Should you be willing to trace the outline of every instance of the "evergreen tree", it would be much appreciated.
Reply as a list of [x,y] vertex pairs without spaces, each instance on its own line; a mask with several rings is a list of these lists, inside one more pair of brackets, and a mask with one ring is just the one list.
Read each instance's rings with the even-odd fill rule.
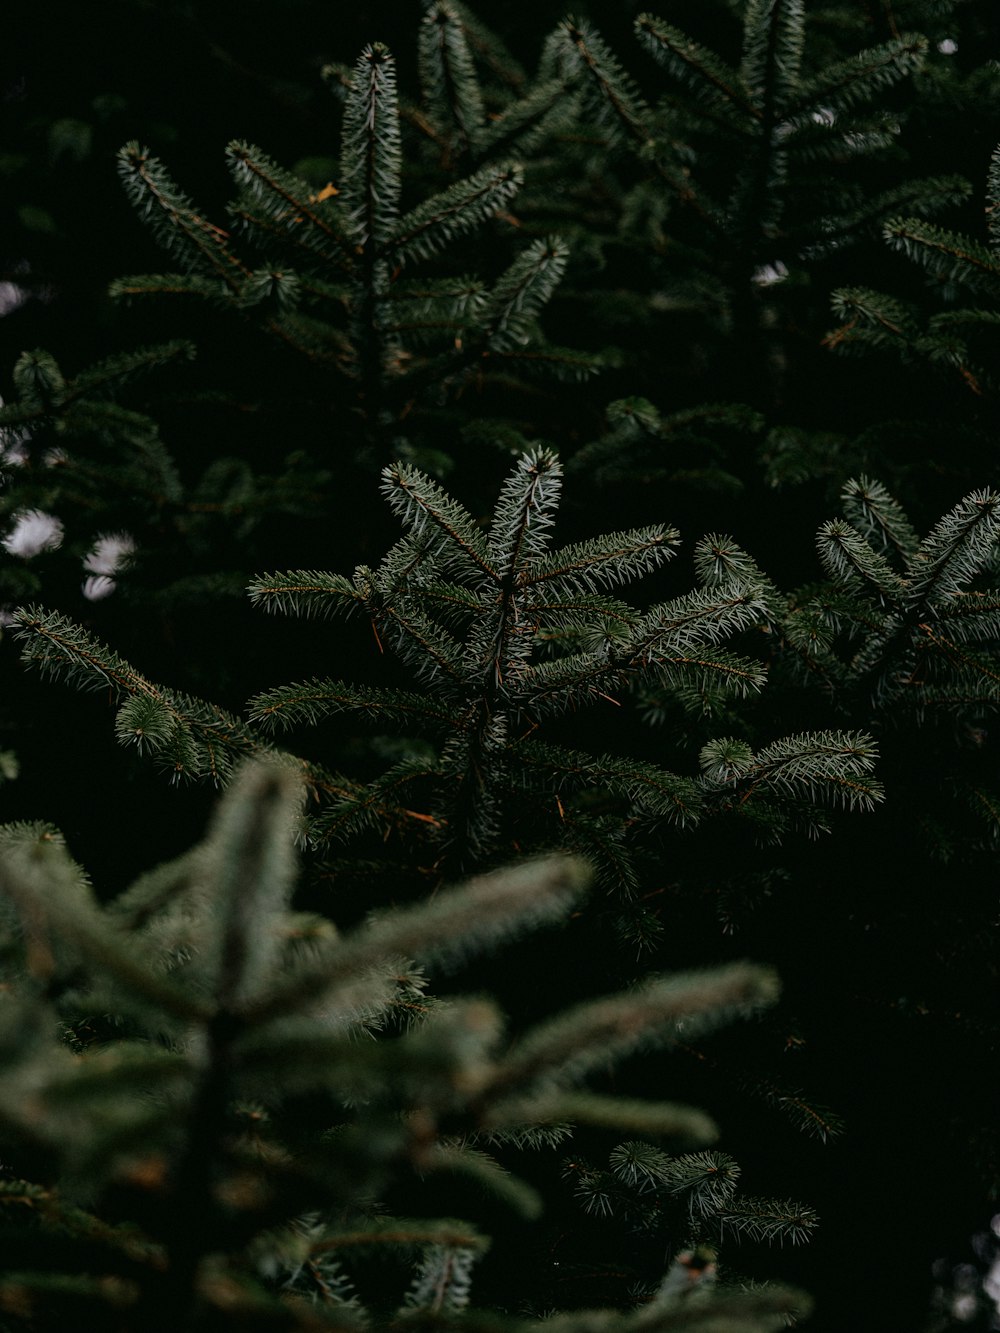
[[[995,303],[1000,289],[1000,263],[996,254],[1000,231],[996,216],[1000,201],[1000,148],[992,156],[987,182],[988,245],[973,237],[940,228],[915,217],[896,216],[884,225],[885,242],[925,268],[939,297],[953,308],[934,313],[924,321],[915,305],[866,288],[841,288],[833,293],[833,311],[843,322],[827,336],[827,344],[839,351],[892,350],[909,360],[918,359],[959,374],[974,394],[995,391],[993,331],[999,318]],[[966,292],[984,303],[970,307],[956,304]]]
[[[316,794],[327,802],[310,820],[310,837],[321,847],[373,830],[382,838],[415,826],[425,833],[435,874],[445,865],[487,864],[512,846],[565,843],[597,856],[611,885],[628,900],[637,886],[628,848],[630,829],[697,823],[705,814],[737,811],[775,836],[788,826],[822,827],[822,804],[871,809],[883,793],[871,775],[876,751],[870,736],[826,730],[782,738],[754,752],[740,739],[715,739],[702,749],[700,778],[687,778],[629,756],[593,755],[534,738],[544,720],[646,685],[696,707],[758,691],[765,680],[758,663],[718,646],[766,619],[766,579],[751,561],[709,539],[701,549],[704,588],[639,611],[606,593],[669,560],[679,534],[666,526],[635,530],[551,550],[551,536],[562,471],[551,452],[524,455],[502,489],[487,533],[431,479],[404,465],[385,469],[383,490],[409,530],[375,570],[360,566],[354,577],[300,570],[255,581],[250,596],[264,608],[320,617],[358,610],[370,618],[376,644],[396,650],[422,690],[402,692],[317,676],[255,697],[248,722],[287,729],[345,712],[432,742],[432,748],[413,747],[382,777],[362,786],[315,769]],[[153,684],[65,617],[30,608],[17,615],[25,662],[86,688],[109,686],[121,702],[115,725],[120,740],[150,751],[174,775],[225,777],[235,757],[259,748],[252,727],[215,707]]]
[[[326,919],[292,911],[293,835],[303,792],[293,766],[272,762],[244,768],[225,798],[206,840],[190,853],[141,877],[124,895],[102,909],[56,831],[40,824],[4,827],[0,868],[6,922],[2,1116],[7,1168],[0,1204],[11,1219],[0,1297],[7,1327],[62,1328],[68,1319],[107,1329],[326,1328],[439,1326],[462,1314],[462,1327],[530,1327],[469,1312],[471,1270],[487,1242],[475,1225],[436,1217],[407,1219],[380,1215],[376,1200],[395,1176],[465,1175],[529,1218],[541,1201],[476,1145],[571,1121],[642,1126],[644,1132],[704,1141],[716,1131],[703,1113],[674,1104],[636,1103],[575,1090],[589,1070],[636,1050],[770,1002],[776,987],[770,972],[747,965],[648,982],[639,990],[590,1002],[506,1041],[500,1012],[485,998],[430,1002],[418,963],[438,965],[565,914],[587,878],[580,862],[560,858],[523,864],[442,894],[432,903],[379,915],[341,936]],[[688,1294],[684,1269],[678,1264],[649,1303],[632,1316],[580,1312],[560,1317],[563,1328],[779,1327],[803,1301],[787,1290]],[[381,1252],[396,1260],[402,1304],[394,1317],[383,1282],[362,1297],[354,1287],[355,1256]]]
[[[998,1161],[991,1068],[995,1023],[996,412],[990,243],[976,189],[996,140],[997,22],[987,6],[939,0],[827,0],[821,5],[674,0],[630,25],[635,6],[566,18],[555,1],[474,14],[457,0],[349,11],[300,0],[288,14],[251,0],[239,25],[215,6],[121,3],[129,17],[56,80],[51,35],[86,46],[79,20],[42,3],[20,17],[40,40],[7,43],[0,257],[3,359],[0,622],[19,625],[29,660],[117,705],[121,751],[103,743],[100,714],[6,663],[0,734],[5,819],[52,817],[96,871],[111,943],[121,925],[111,902],[140,866],[172,857],[200,825],[210,788],[287,743],[307,793],[300,830],[308,867],[280,966],[292,969],[387,906],[443,901],[449,879],[562,848],[591,860],[600,889],[562,931],[433,979],[434,1000],[409,962],[397,1003],[349,1015],[356,1047],[428,1055],[454,991],[489,990],[520,1037],[556,1011],[679,969],[767,958],[783,976],[784,1001],[729,1033],[676,1032],[669,1079],[656,1055],[637,1053],[592,1087],[630,1099],[611,1129],[585,1120],[474,1129],[477,1111],[452,1103],[438,1140],[454,1164],[418,1183],[406,1148],[377,1185],[346,1219],[292,1198],[260,1250],[244,1227],[258,1204],[227,1193],[221,1286],[199,1296],[208,1327],[251,1322],[216,1308],[229,1275],[287,1327],[308,1295],[335,1320],[393,1320],[408,1279],[383,1294],[375,1243],[352,1265],[326,1246],[344,1226],[474,1216],[415,1244],[409,1320],[440,1324],[425,1295],[463,1302],[476,1252],[467,1323],[648,1301],[677,1253],[665,1290],[696,1296],[783,1271],[817,1295],[816,1329],[920,1327],[931,1297],[930,1264],[982,1227]],[[149,1240],[185,1132],[129,1121],[169,1174],[130,1183],[78,1164],[96,1118],[59,1111],[46,1091],[47,1139],[9,1141],[14,1202],[2,1323],[54,1322],[76,1327],[91,1278],[124,1296],[111,1328],[155,1304],[156,1281],[93,1249],[103,1226]],[[162,1015],[69,946],[51,942],[9,984],[44,991],[18,1049],[67,1055],[49,1036],[64,1022],[75,1069],[114,1047],[135,1075],[121,1108],[188,1107],[199,1075]],[[222,1137],[309,1163],[325,1128],[367,1126],[364,1112],[314,1083],[286,1098],[232,1084],[233,1104],[268,1116]],[[199,974],[185,929],[207,920],[186,896],[125,927],[130,952],[166,945],[179,985]],[[545,1217],[525,1240],[498,1201],[470,1203],[460,1181],[502,1182],[491,1158],[538,1191]],[[676,1096],[719,1109],[722,1142],[660,1140],[643,1107]],[[380,1131],[402,1107],[423,1106],[438,1074],[393,1072],[373,1058]],[[147,227],[116,222],[113,147],[127,139],[152,146],[119,159]],[[170,1091],[142,1082],[132,1043],[181,1057]],[[119,280],[122,301],[99,299],[108,276],[156,267],[137,245],[163,241],[174,273]],[[202,146],[234,136],[228,154],[236,192],[227,216]],[[163,793],[144,765],[210,781]],[[728,1328],[728,1306],[710,1301],[682,1317]],[[212,98],[174,96],[180,72],[193,89],[210,74]],[[39,937],[23,910],[10,957]],[[524,1271],[524,1308],[510,1307],[510,1274]],[[631,1317],[679,1321],[653,1302]],[[844,314],[828,337],[831,288]],[[219,1179],[251,1180],[229,1157]],[[372,475],[387,462],[385,507]]]

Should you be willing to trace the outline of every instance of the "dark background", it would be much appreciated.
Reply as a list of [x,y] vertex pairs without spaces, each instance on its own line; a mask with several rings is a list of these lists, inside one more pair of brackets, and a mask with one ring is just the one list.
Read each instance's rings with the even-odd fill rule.
[[[620,1077],[709,1108],[723,1123],[723,1147],[743,1162],[748,1192],[797,1197],[817,1208],[824,1225],[805,1249],[739,1254],[738,1267],[798,1282],[817,1297],[816,1330],[926,1327],[935,1259],[967,1260],[969,1237],[989,1220],[996,1164],[993,1006],[994,851],[984,845],[947,864],[933,863],[913,831],[915,810],[933,800],[934,769],[956,751],[991,774],[997,765],[993,739],[926,738],[918,777],[906,746],[886,745],[887,806],[871,817],[837,819],[834,837],[781,849],[787,883],[734,938],[720,932],[710,889],[726,868],[710,833],[677,841],[677,862],[664,868],[666,938],[657,969],[749,956],[778,964],[786,989],[781,1021],[771,1030],[737,1026],[714,1041],[715,1068],[678,1056]],[[221,154],[230,138],[247,138],[287,165],[335,154],[340,111],[318,72],[329,59],[350,63],[363,44],[377,38],[395,50],[411,93],[417,3],[156,4],[114,1],[97,5],[25,4],[5,16],[0,81],[3,102],[0,278],[25,288],[30,298],[0,321],[0,388],[22,349],[45,346],[71,371],[136,343],[182,334],[200,343],[186,392],[217,383],[249,384],[298,372],[212,316],[193,329],[186,311],[117,308],[105,295],[110,279],[163,264],[117,183],[113,154],[134,137],[168,161],[185,189],[221,221],[230,189]],[[59,825],[104,892],[116,892],[139,870],[186,847],[203,825],[212,793],[168,785],[112,742],[107,705],[22,676],[8,642],[2,645],[6,722],[22,760],[22,779],[4,788],[5,818],[46,818]],[[897,450],[886,455],[921,530],[973,485],[996,484],[996,400],[973,398],[964,386],[893,365],[832,361],[811,329],[776,418],[857,435],[877,416],[904,421]],[[308,670],[370,680],[393,669],[373,660],[365,631],[264,623],[237,599],[209,609],[192,606],[156,625],[126,598],[88,606],[66,588],[67,607],[151,675],[239,708],[249,693]],[[753,456],[732,462],[745,485],[738,498],[568,491],[561,538],[669,517],[690,541],[707,528],[731,529],[782,586],[819,576],[810,553],[816,524],[835,512],[838,478],[819,478],[790,493],[769,489]],[[241,451],[256,462],[332,428],[300,404],[244,421],[187,407],[169,376],[148,402],[177,456],[193,470],[209,453]],[[261,533],[257,570],[307,562],[344,572],[382,552],[395,529],[357,473],[345,480],[344,501],[310,523],[277,522]],[[982,232],[983,181],[1000,116],[974,118],[959,104],[934,106],[908,130],[922,172],[963,171],[975,185],[971,202],[946,221]],[[829,1145],[803,1138],[727,1073],[762,1050],[846,1119],[848,1134]],[[546,949],[527,946],[454,985],[493,986],[510,1008],[557,1005],[579,982],[551,968]],[[576,407],[578,440],[611,397],[629,392],[699,401],[706,391],[648,357]],[[530,67],[541,37],[563,15],[562,3],[493,4],[482,15]],[[631,69],[656,82],[629,35],[635,4],[582,4]],[[874,242],[851,259],[855,280],[926,290],[922,278]],[[506,468],[500,456],[460,464],[453,486],[469,504],[486,511]],[[584,992],[611,989],[631,965],[620,953],[605,959],[590,939]],[[717,7],[669,3],[661,11],[707,40],[725,25]],[[971,63],[996,51],[992,5],[970,4],[980,48],[961,57]],[[584,1251],[563,1258],[583,1271],[607,1248],[631,1243],[595,1225]],[[503,1291],[514,1235],[497,1245],[479,1297]],[[815,724],[789,707],[759,722],[773,734]],[[706,901],[671,900],[673,884],[703,882]],[[614,744],[614,727],[597,719],[590,745]],[[746,850],[748,868],[762,872],[775,853]],[[665,586],[687,587],[691,574],[684,558]],[[778,1055],[793,1019],[806,1040]],[[694,761],[700,737],[671,740]],[[558,1243],[559,1215],[543,1234],[546,1246]],[[532,1231],[514,1269],[540,1237]]]

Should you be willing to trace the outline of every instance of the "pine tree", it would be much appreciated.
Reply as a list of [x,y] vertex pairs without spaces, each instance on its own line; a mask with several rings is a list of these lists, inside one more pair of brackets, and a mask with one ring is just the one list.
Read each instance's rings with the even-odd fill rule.
[[[244,760],[292,749],[307,790],[304,817],[303,954],[387,905],[441,900],[449,878],[562,848],[590,859],[601,887],[557,940],[524,941],[514,963],[484,952],[453,985],[493,992],[519,1034],[560,1009],[657,973],[751,956],[775,962],[787,997],[749,1025],[675,1042],[669,1072],[649,1053],[619,1065],[616,1131],[584,1122],[472,1131],[459,1111],[440,1136],[465,1181],[527,1181],[546,1202],[544,1235],[519,1249],[498,1203],[466,1205],[457,1169],[387,1184],[387,1226],[432,1197],[426,1216],[482,1219],[413,1244],[414,1280],[383,1299],[376,1244],[341,1264],[323,1208],[292,1214],[259,1267],[240,1235],[225,1253],[267,1301],[316,1297],[339,1318],[441,1323],[472,1292],[462,1320],[531,1319],[568,1304],[624,1307],[649,1299],[681,1246],[663,1292],[721,1296],[683,1317],[728,1327],[727,1300],[771,1270],[795,1275],[818,1296],[817,1329],[919,1327],[928,1307],[930,1262],[982,1226],[998,1163],[988,1051],[995,1044],[996,638],[996,475],[989,239],[963,181],[979,181],[996,140],[996,21],[987,8],[941,0],[824,0],[823,5],[680,0],[641,20],[638,50],[623,13],[566,19],[546,0],[526,15],[433,2],[380,20],[299,0],[294,23],[261,0],[234,26],[209,7],[174,6],[169,41],[156,40],[163,7],[122,2],[131,19],[102,33],[101,60],[127,98],[97,97],[86,60],[56,84],[49,58],[11,72],[1,255],[5,383],[0,625],[18,615],[30,660],[118,705],[121,752],[101,743],[100,715],[7,664],[0,728],[6,818],[55,815],[111,900],[141,864],[173,855],[208,789],[161,793],[144,764],[227,787]],[[16,1273],[58,1275],[63,1326],[81,1324],[86,1276],[123,1273],[57,1227],[54,1199],[13,1205]],[[144,232],[166,242],[179,291],[101,304],[95,293],[114,271],[142,273],[144,229],[115,219],[113,148],[128,138],[152,149],[121,158],[137,194],[169,201]],[[79,1025],[74,996],[95,974],[68,956],[41,1003],[72,1027],[80,1062],[155,1022],[119,994]],[[647,1101],[678,1095],[720,1111],[721,1143],[661,1142],[643,1117]],[[410,969],[402,1006],[356,1016],[357,1046],[400,1045],[404,1015],[427,1008],[429,1033],[446,1008]],[[154,1180],[71,1197],[102,1224],[145,1226],[165,1187]],[[316,1090],[268,1107],[253,1140],[294,1152],[314,1142]],[[232,133],[233,209],[192,204],[160,160],[208,201],[200,145]],[[45,1191],[69,1159],[24,1139],[3,1160]],[[197,95],[175,98],[178,76],[214,69],[226,130]],[[623,537],[616,583],[568,587],[567,552],[592,576]],[[825,347],[831,287],[846,295],[842,359]],[[700,543],[655,545],[640,569],[637,533],[670,533],[665,514]],[[172,51],[168,127],[148,51]],[[0,1320],[23,1327],[32,1280],[9,1290]],[[768,1244],[804,1240],[813,1208],[824,1218],[817,1243],[768,1255]],[[289,616],[261,618],[241,594],[258,570],[256,596]],[[518,547],[509,520],[529,487],[531,520]],[[394,509],[379,502],[372,472],[386,462]],[[525,1307],[505,1306],[524,1255]],[[873,810],[841,819],[832,792]],[[491,338],[500,290],[510,341]],[[368,44],[360,63],[313,69]],[[570,481],[553,527],[558,486],[557,455]],[[328,155],[340,105],[342,160]],[[653,1304],[634,1319],[681,1319]],[[350,1223],[380,1225],[365,1201]]]
[[[740,381],[735,360],[728,375],[753,402],[772,404],[784,394],[784,372],[795,332],[808,266],[858,243],[901,206],[926,217],[967,196],[969,183],[955,174],[901,180],[888,188],[862,184],[864,159],[889,160],[903,125],[891,91],[924,67],[927,38],[896,28],[878,45],[851,51],[852,33],[844,35],[848,50],[831,51],[822,27],[847,26],[842,16],[808,15],[801,0],[764,0],[740,7],[739,60],[728,59],[655,13],[640,13],[633,26],[640,45],[661,67],[664,94],[652,105],[591,22],[566,19],[545,49],[548,63],[577,77],[591,120],[606,143],[610,171],[623,151],[635,157],[645,177],[629,184],[617,218],[622,239],[641,248],[662,289],[658,300],[673,311],[698,311],[706,318],[698,342],[718,347],[719,334],[734,339],[748,372]],[[731,36],[732,19],[723,12],[706,30]]]
[[[462,1314],[462,1327],[528,1327],[478,1315],[469,1305],[472,1270],[487,1241],[473,1223],[380,1215],[374,1203],[396,1176],[464,1175],[529,1217],[541,1201],[475,1144],[567,1121],[643,1124],[645,1132],[704,1141],[716,1132],[704,1113],[673,1104],[636,1104],[575,1089],[593,1067],[772,1001],[776,985],[769,971],[748,965],[648,982],[639,990],[590,1002],[508,1040],[498,1008],[485,998],[431,1002],[419,964],[442,964],[564,915],[587,879],[582,863],[564,858],[525,863],[442,894],[432,903],[379,915],[341,936],[328,920],[292,911],[293,837],[303,792],[294,768],[274,761],[245,767],[222,802],[206,840],[186,855],[141,877],[123,896],[102,908],[56,831],[41,824],[4,826],[0,867],[6,925],[2,1117],[8,1164],[0,1205],[13,1222],[0,1298],[9,1327],[54,1328],[84,1316],[93,1329],[326,1328],[434,1326]],[[673,1269],[654,1298],[633,1316],[578,1312],[560,1317],[564,1329],[691,1327],[778,1328],[803,1299],[786,1290],[723,1293],[718,1303],[681,1292]],[[354,1257],[368,1252],[394,1259],[403,1303],[394,1317],[383,1284],[362,1296],[353,1286]]]
[[487,533],[429,477],[400,464],[384,471],[383,490],[408,530],[375,570],[360,566],[352,580],[331,572],[297,571],[260,578],[251,587],[252,600],[267,609],[320,617],[354,611],[369,617],[377,644],[397,652],[419,688],[401,692],[318,676],[255,696],[247,724],[216,707],[155,685],[65,617],[29,608],[17,614],[25,662],[85,688],[109,688],[120,703],[115,726],[120,741],[150,751],[173,775],[225,777],[235,758],[268,745],[254,733],[312,725],[340,712],[362,717],[403,737],[428,738],[432,748],[413,744],[384,776],[364,785],[310,768],[317,795],[327,799],[310,822],[310,837],[321,849],[373,830],[380,838],[415,826],[429,843],[431,866],[488,864],[513,846],[567,844],[598,858],[611,884],[628,900],[637,884],[630,862],[630,830],[695,824],[706,815],[738,812],[773,837],[791,826],[824,827],[823,804],[870,810],[883,793],[871,774],[877,750],[867,735],[826,730],[784,737],[755,752],[739,738],[714,739],[702,749],[700,777],[685,777],[629,755],[594,755],[534,737],[547,718],[618,697],[644,685],[696,704],[755,693],[765,682],[759,663],[719,646],[767,619],[766,579],[750,560],[718,551],[711,539],[702,546],[703,588],[640,611],[607,594],[669,560],[679,534],[664,526],[613,534],[553,551],[550,538],[561,487],[561,468],[551,452],[524,455],[502,489]]
[[[187,294],[223,306],[308,359],[351,380],[365,423],[369,447],[398,452],[397,425],[422,396],[455,393],[470,376],[587,378],[601,362],[592,355],[547,344],[537,321],[566,268],[567,248],[558,236],[544,236],[517,250],[510,265],[491,282],[460,272],[458,255],[469,251],[463,240],[497,217],[504,218],[524,179],[516,154],[537,144],[554,121],[565,119],[565,81],[556,78],[512,101],[498,119],[487,125],[470,47],[470,37],[489,40],[458,5],[432,4],[421,27],[420,66],[427,109],[409,113],[451,159],[453,130],[475,169],[411,207],[403,207],[403,126],[394,59],[381,43],[366,47],[351,70],[327,71],[344,96],[338,183],[315,190],[249,143],[232,141],[225,152],[238,193],[229,208],[231,223],[254,256],[242,254],[230,232],[209,221],[172,180],[163,164],[134,142],[123,148],[118,162],[126,193],[158,241],[181,266],[181,272],[120,278],[111,293],[121,298]],[[441,276],[413,276],[413,269],[447,250]]]
[[[993,331],[1000,318],[995,304],[1000,290],[1000,263],[997,256],[1000,226],[995,217],[1000,203],[1000,147],[992,156],[987,182],[988,245],[973,237],[941,228],[915,217],[895,216],[886,222],[882,233],[889,246],[924,267],[941,298],[953,307],[923,318],[914,303],[865,288],[841,288],[833,293],[833,312],[844,322],[828,334],[827,344],[838,351],[891,350],[911,361],[919,360],[959,374],[974,394],[995,390]],[[966,293],[979,299],[980,304],[970,307],[955,304]]]

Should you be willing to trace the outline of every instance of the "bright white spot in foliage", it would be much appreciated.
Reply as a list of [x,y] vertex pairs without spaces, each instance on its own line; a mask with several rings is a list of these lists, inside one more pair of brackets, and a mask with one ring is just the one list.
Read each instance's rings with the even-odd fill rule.
[[84,568],[95,574],[112,575],[119,569],[136,549],[135,541],[130,534],[122,532],[101,535],[96,541],[91,551],[84,559]]
[[947,55],[951,55],[957,52],[958,48],[957,42],[951,38],[946,38],[938,43],[937,48],[940,53]]
[[30,292],[17,284],[9,281],[1,281],[0,286],[0,317],[7,315],[21,306],[30,298]]
[[82,588],[83,596],[88,600],[94,601],[103,599],[111,594],[116,589],[116,580],[106,575],[92,575],[84,581]]
[[811,118],[815,123],[827,126],[833,126],[837,119],[835,111],[831,107],[822,106],[811,112]]
[[[24,446],[30,438],[30,433],[22,428],[9,427],[0,427],[0,467],[21,465],[26,461],[27,452]],[[0,407],[4,406],[4,400],[0,395]]]
[[784,281],[788,276],[788,268],[782,261],[778,260],[771,264],[766,264],[756,268],[752,279],[755,284],[763,286],[772,285]]
[[29,559],[43,551],[57,548],[63,540],[63,526],[58,518],[39,510],[26,510],[17,515],[13,528],[1,542],[9,554]]
[[84,567],[91,575],[83,582],[82,591],[85,598],[92,601],[100,600],[110,595],[116,589],[116,580],[111,576],[124,565],[137,546],[130,534],[122,532],[102,535],[96,541],[91,551],[84,559]]
[[[1000,1316],[1000,1254],[994,1259],[989,1270],[983,1280],[983,1290],[989,1300],[993,1302],[996,1314]],[[1000,1213],[991,1218],[991,1229],[995,1237],[1000,1238]]]

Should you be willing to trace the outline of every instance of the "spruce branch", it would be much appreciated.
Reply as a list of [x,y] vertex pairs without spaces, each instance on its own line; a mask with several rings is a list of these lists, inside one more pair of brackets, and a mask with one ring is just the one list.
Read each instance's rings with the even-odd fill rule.
[[119,173],[130,201],[150,227],[155,238],[189,270],[202,276],[218,278],[231,293],[237,293],[250,269],[229,249],[227,233],[209,222],[199,213],[190,199],[181,192],[171,179],[160,161],[132,141],[121,150],[118,159]]
[[218,782],[225,779],[237,758],[267,749],[242,722],[216,705],[153,684],[131,665],[65,616],[30,607],[17,611],[15,635],[23,641],[22,662],[45,675],[63,679],[80,690],[107,690],[120,705],[115,727],[120,741],[151,753],[175,776],[208,777]]
[[805,45],[805,0],[749,0],[744,17],[744,33],[740,77],[758,108],[763,125],[768,132],[786,112],[800,86],[802,61]]
[[444,135],[457,130],[460,147],[475,151],[481,140],[486,114],[464,15],[446,0],[437,0],[428,5],[420,26],[418,42],[418,65],[425,104],[438,132]]
[[226,156],[234,179],[242,194],[261,209],[263,218],[274,224],[280,232],[294,237],[296,243],[312,253],[317,258],[328,261],[348,272],[354,272],[356,260],[354,249],[346,237],[334,199],[336,194],[323,198],[306,183],[280,167],[255,146],[240,140],[234,140],[226,147]]
[[386,915],[322,951],[302,967],[296,976],[275,986],[271,993],[245,1008],[248,1020],[259,1022],[294,1010],[308,997],[314,1000],[389,960],[404,957],[442,962],[468,956],[470,952],[493,945],[527,928],[562,916],[583,892],[589,877],[582,862],[561,855],[477,878],[464,887],[441,895],[432,902]]
[[653,14],[643,12],[635,19],[635,29],[641,43],[650,54],[680,82],[690,88],[694,96],[711,112],[724,112],[723,120],[731,127],[745,130],[749,118],[758,118],[761,113],[750,103],[737,71],[724,63],[712,52]]
[[390,258],[401,266],[413,259],[424,259],[448,246],[458,237],[472,230],[507,207],[524,181],[520,167],[512,164],[500,164],[482,169],[438,195],[429,198],[399,220],[388,243]]
[[445,709],[423,695],[346,684],[335,680],[317,678],[309,681],[293,684],[259,694],[249,702],[249,721],[258,723],[267,731],[285,730],[302,725],[314,725],[333,714],[346,713],[383,725],[401,728],[413,727],[436,734],[449,729],[452,717]]
[[608,131],[613,140],[645,144],[650,140],[649,112],[634,81],[628,76],[596,30],[586,21],[570,18],[561,23],[549,40],[546,51],[547,60],[577,74],[586,92],[589,108],[596,114],[600,127]]
[[832,66],[807,84],[800,102],[786,105],[784,113],[789,118],[805,112],[807,105],[823,104],[837,112],[870,102],[879,93],[922,68],[926,58],[928,46],[926,38],[917,34],[904,34],[890,42],[871,48]]
[[770,970],[743,963],[711,971],[654,978],[621,995],[588,1002],[535,1029],[512,1048],[480,1095],[489,1100],[533,1089],[556,1089],[576,1082],[597,1065],[641,1049],[656,1048],[710,1027],[725,1015],[748,1013],[777,999],[777,982]]
[[356,246],[366,252],[390,242],[398,214],[402,157],[394,60],[383,43],[374,43],[366,47],[357,60],[344,111],[341,152],[342,200],[347,213],[349,233]]

